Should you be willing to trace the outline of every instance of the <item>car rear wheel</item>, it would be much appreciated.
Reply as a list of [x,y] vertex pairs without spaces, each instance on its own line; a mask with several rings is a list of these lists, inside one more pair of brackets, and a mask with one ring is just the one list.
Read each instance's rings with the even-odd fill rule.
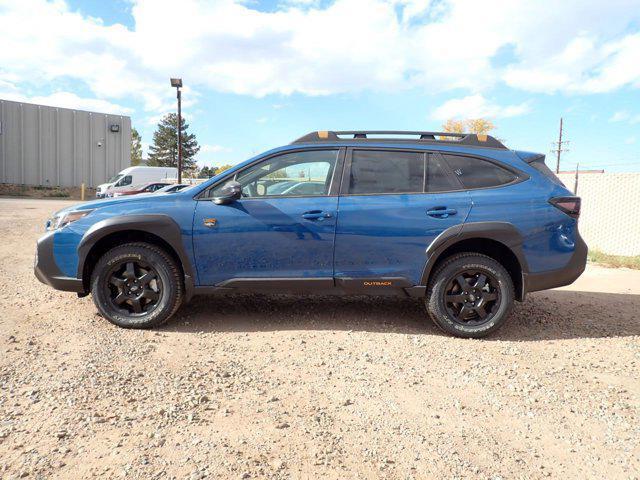
[[121,245],[110,250],[99,259],[93,271],[91,281],[91,291],[95,305],[102,316],[118,326],[126,328],[151,328],[161,325],[173,315],[180,305],[182,298],[182,285],[180,271],[173,258],[162,249],[154,245],[140,242]]
[[465,338],[479,338],[490,334],[502,326],[511,312],[514,300],[514,289],[512,279],[504,267],[493,258],[481,254],[469,252],[452,255],[440,265],[432,276],[429,286],[426,301],[427,310],[434,323],[444,331],[453,335]]

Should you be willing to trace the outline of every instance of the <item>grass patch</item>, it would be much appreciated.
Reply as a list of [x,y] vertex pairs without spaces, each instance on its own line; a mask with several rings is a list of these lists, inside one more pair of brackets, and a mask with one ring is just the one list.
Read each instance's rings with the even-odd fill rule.
[[[46,199],[75,199],[77,200],[81,198],[81,187],[38,186],[34,186],[13,184],[0,184],[0,196],[35,198]],[[90,188],[86,188],[85,193],[85,199],[92,199],[95,195],[95,189]]]
[[605,265],[616,268],[622,268],[620,267],[635,269],[640,269],[640,256],[623,256],[607,254],[597,250],[592,250],[590,249],[588,253],[588,261]]
[[49,197],[66,198],[70,197],[70,196],[69,192],[60,190],[56,190],[44,194],[44,196]]

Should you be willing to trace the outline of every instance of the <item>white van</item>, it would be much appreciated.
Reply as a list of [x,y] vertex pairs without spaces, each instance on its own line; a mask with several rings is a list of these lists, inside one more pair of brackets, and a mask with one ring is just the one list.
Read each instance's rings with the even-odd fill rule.
[[153,182],[157,182],[169,179],[175,179],[177,176],[177,168],[173,167],[160,167],[138,166],[133,166],[125,169],[110,179],[105,183],[98,186],[96,192],[96,198],[103,198],[109,196],[113,196],[113,193],[129,189],[134,185],[138,185]]

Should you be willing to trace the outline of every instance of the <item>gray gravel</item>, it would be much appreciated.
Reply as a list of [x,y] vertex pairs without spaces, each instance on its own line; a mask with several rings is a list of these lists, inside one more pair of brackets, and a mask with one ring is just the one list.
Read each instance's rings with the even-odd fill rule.
[[303,298],[247,295],[225,298],[198,298],[180,310],[170,323],[158,331],[130,331],[116,328],[98,316],[90,299],[55,291],[38,283],[32,273],[33,251],[44,217],[65,202],[0,199],[0,374],[0,478],[345,478],[640,478],[640,317],[640,273],[590,266],[584,278],[571,288],[535,294],[517,308],[505,329],[484,341],[456,339],[442,335],[425,317],[423,306],[411,300],[372,298]]

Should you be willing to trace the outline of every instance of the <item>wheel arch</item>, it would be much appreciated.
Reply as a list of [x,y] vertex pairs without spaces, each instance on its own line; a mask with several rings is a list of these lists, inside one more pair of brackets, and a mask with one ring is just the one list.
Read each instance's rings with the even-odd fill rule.
[[194,280],[195,276],[192,266],[182,242],[182,236],[179,225],[168,215],[156,214],[152,215],[128,215],[108,218],[93,225],[84,235],[78,247],[78,278],[82,279],[85,291],[90,291],[89,283],[93,269],[101,255],[113,247],[125,243],[140,241],[152,244],[164,249],[175,260],[181,271],[184,284],[185,300],[189,299],[193,294],[195,284]]
[[452,227],[442,232],[427,249],[427,260],[422,274],[421,285],[427,286],[431,275],[437,265],[455,253],[466,252],[476,252],[489,256],[502,264],[509,273],[512,279],[517,300],[522,301],[525,295],[523,275],[528,273],[528,266],[522,248],[523,238],[519,231],[511,224],[507,222],[474,222]]

